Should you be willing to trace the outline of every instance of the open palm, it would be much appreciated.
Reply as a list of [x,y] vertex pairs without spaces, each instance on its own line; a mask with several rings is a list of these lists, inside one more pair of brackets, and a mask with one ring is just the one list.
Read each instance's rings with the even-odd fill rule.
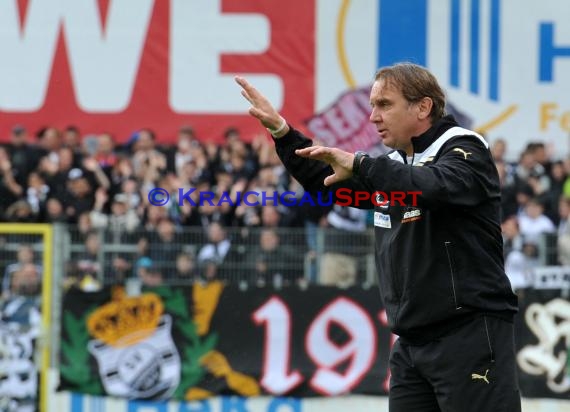
[[352,165],[354,158],[354,154],[335,148],[331,148],[323,146],[313,146],[302,149],[299,149],[294,152],[299,156],[322,161],[327,163],[333,168],[334,174],[331,175],[325,178],[324,183],[327,186],[347,179],[352,176]]

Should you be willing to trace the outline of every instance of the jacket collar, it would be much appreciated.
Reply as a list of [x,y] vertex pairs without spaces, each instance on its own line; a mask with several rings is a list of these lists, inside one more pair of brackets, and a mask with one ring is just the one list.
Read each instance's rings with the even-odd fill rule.
[[432,127],[422,134],[418,136],[412,137],[411,141],[413,146],[414,153],[422,153],[440,137],[444,133],[449,129],[458,125],[455,119],[452,115],[447,115],[442,118],[432,125]]

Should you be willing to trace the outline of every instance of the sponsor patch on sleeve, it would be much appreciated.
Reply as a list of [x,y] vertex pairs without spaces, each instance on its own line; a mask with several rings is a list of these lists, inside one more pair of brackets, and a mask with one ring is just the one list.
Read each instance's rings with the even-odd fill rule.
[[386,228],[391,228],[391,222],[390,215],[379,212],[375,212],[374,215],[374,226]]

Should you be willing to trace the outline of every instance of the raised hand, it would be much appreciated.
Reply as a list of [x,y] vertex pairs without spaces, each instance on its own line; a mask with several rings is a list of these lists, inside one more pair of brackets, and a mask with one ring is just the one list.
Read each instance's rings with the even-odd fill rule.
[[97,160],[93,157],[88,157],[83,160],[83,165],[86,170],[91,171],[93,172],[99,168],[99,164]]
[[271,130],[279,130],[285,122],[284,128],[280,130],[279,136],[286,134],[289,129],[284,119],[273,106],[266,97],[262,94],[244,78],[236,75],[235,80],[242,88],[241,94],[252,106],[249,110],[249,114],[258,119],[263,126]]

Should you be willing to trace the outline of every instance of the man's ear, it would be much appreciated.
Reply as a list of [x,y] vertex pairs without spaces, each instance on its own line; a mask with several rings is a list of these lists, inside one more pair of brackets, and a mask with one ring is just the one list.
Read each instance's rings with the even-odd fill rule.
[[425,97],[419,101],[417,105],[418,109],[418,117],[420,120],[424,120],[430,116],[431,110],[433,106],[433,102],[431,98],[427,97]]

